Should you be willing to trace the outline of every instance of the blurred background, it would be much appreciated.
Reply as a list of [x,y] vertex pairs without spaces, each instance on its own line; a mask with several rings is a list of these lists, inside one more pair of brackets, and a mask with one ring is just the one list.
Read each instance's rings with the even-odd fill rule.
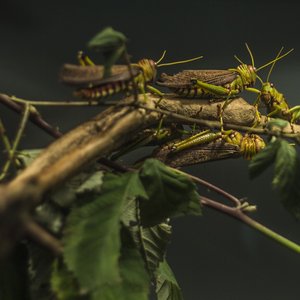
[[[61,100],[72,99],[72,89],[59,84],[57,75],[62,64],[68,62],[76,62],[77,50],[84,50],[88,41],[104,27],[109,26],[124,33],[129,39],[128,49],[133,62],[145,57],[157,60],[165,48],[167,52],[166,62],[204,55],[204,59],[187,65],[165,68],[163,72],[174,73],[182,69],[225,69],[237,66],[234,53],[245,62],[251,62],[244,43],[248,43],[253,51],[256,68],[275,57],[281,46],[296,49],[276,65],[270,79],[285,96],[291,105],[299,104],[300,98],[298,90],[300,79],[300,40],[299,36],[300,18],[300,2],[290,1],[224,1],[218,0],[200,1],[184,0],[144,1],[140,0],[116,1],[76,0],[44,1],[32,0],[22,1],[0,0],[0,92],[11,94],[27,99],[44,100]],[[188,217],[174,220],[174,235],[168,251],[168,259],[182,288],[186,300],[202,299],[206,300],[299,299],[299,280],[300,256],[287,249],[226,215],[206,209],[202,218]],[[277,196],[270,187],[272,169],[256,180],[250,181],[248,174],[248,162],[240,159],[203,164],[189,168],[190,172],[219,186],[241,198],[246,197],[249,202],[258,206],[258,210],[253,217],[267,226],[288,238],[300,243],[300,225],[281,205]],[[99,107],[84,108],[45,108],[41,110],[45,118],[65,132],[98,113]],[[47,146],[52,139],[29,123],[22,145],[23,148],[38,148]],[[18,117],[1,105],[1,117],[12,135],[18,124]],[[90,53],[95,62],[101,63],[101,56]],[[245,93],[245,98],[254,101],[254,96]],[[267,70],[259,75],[266,79]]]

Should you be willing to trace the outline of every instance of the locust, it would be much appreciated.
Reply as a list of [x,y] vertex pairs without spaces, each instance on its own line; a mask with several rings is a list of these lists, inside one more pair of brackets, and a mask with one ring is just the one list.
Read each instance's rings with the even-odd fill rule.
[[241,155],[246,159],[249,160],[256,154],[265,147],[265,143],[263,139],[259,136],[255,134],[251,134],[247,133],[243,135],[239,132],[234,130],[230,130],[218,132],[214,132],[210,130],[204,130],[195,135],[176,143],[172,147],[172,152],[175,153],[179,152],[185,149],[188,149],[192,147],[209,143],[215,141],[221,140],[229,144],[237,146]]
[[[262,87],[260,91],[258,91],[258,97],[255,103],[255,106],[258,107],[261,101],[264,103],[267,109],[267,116],[270,117],[280,118],[288,121],[292,123],[296,122],[300,115],[300,106],[296,106],[292,108],[290,108],[285,96],[281,93],[275,88],[273,83],[269,81],[271,73],[272,73],[276,60],[272,64],[267,76],[266,83],[261,81]],[[283,50],[283,46],[278,53],[277,58]],[[288,52],[289,54],[293,49]]]
[[157,69],[161,67],[190,62],[203,58],[202,56],[180,61],[167,63],[161,63],[165,55],[166,51],[165,50],[160,59],[156,62],[151,59],[142,59],[135,63],[128,65],[113,65],[111,71],[111,76],[104,77],[104,73],[105,69],[103,65],[95,65],[89,57],[82,52],[79,52],[78,57],[79,65],[67,64],[63,65],[60,75],[61,82],[73,86],[77,88],[75,95],[82,98],[95,100],[99,100],[105,97],[124,92],[130,93],[136,87],[139,93],[145,94],[146,89],[151,92],[155,93],[162,96],[162,93],[158,90],[149,84],[155,80],[157,73]]
[[164,73],[161,75],[160,79],[156,81],[157,85],[169,88],[175,93],[183,97],[190,98],[202,98],[206,99],[210,98],[223,99],[227,99],[235,97],[244,90],[257,93],[257,89],[252,88],[254,85],[258,76],[257,72],[288,55],[291,50],[258,68],[255,67],[254,62],[254,58],[248,45],[246,42],[246,47],[251,59],[251,65],[244,64],[236,55],[235,58],[241,63],[236,68],[232,68],[225,70],[184,70],[174,75],[168,75]]

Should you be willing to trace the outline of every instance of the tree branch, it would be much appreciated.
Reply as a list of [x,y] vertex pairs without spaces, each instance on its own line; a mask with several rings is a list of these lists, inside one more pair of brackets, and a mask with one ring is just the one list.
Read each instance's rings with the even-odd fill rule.
[[[6,185],[0,185],[0,244],[0,257],[6,254],[10,248],[21,236],[23,231],[20,227],[21,221],[24,214],[30,213],[31,209],[39,203],[47,192],[62,184],[99,158],[112,153],[120,148],[142,130],[159,123],[164,112],[157,109],[157,97],[147,93],[147,102],[144,101],[144,95],[139,95],[139,102],[134,102],[132,97],[124,100],[114,107],[110,107],[91,120],[79,126],[55,141],[47,148],[23,171],[14,179]],[[180,120],[183,124],[187,123],[188,118],[192,118],[191,123],[195,120],[202,121],[202,118],[206,117],[214,122],[219,119],[218,114],[220,103],[213,103],[209,101],[189,100],[183,100],[173,97],[169,97],[160,102],[159,107],[164,110],[169,109],[177,114],[175,120],[180,115],[185,116]],[[255,120],[255,111],[252,106],[239,97],[231,101],[225,110],[223,117],[225,121],[241,125],[251,125]],[[167,115],[164,122],[174,122],[174,115]]]

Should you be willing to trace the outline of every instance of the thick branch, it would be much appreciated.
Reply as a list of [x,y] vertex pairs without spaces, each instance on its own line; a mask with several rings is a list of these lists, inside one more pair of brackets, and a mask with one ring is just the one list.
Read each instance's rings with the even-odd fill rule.
[[[93,119],[81,125],[58,139],[42,152],[29,167],[8,184],[0,186],[0,245],[11,245],[0,247],[0,257],[8,251],[13,242],[20,238],[21,232],[20,224],[23,216],[39,203],[46,192],[62,184],[71,177],[77,174],[87,166],[101,157],[111,153],[121,147],[135,135],[143,129],[158,123],[162,114],[157,111],[149,111],[155,108],[157,98],[151,95],[147,95],[148,101],[144,103],[144,96],[139,97],[139,104],[149,109],[138,108],[133,105],[128,105],[132,99],[126,99],[116,106],[108,108]],[[182,115],[195,118],[205,118],[218,120],[218,103],[212,103],[208,101],[190,100],[183,101],[177,98],[167,98],[160,103],[160,107],[171,110]],[[233,123],[247,125],[252,124],[255,119],[255,112],[252,106],[240,98],[236,98],[228,105],[223,116],[224,120]],[[165,120],[169,122],[174,121],[173,115],[168,115]]]

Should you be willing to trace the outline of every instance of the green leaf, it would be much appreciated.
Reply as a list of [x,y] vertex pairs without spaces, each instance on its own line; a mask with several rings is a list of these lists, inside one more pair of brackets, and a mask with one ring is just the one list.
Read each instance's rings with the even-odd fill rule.
[[273,184],[273,187],[279,190],[283,204],[289,212],[293,214],[296,218],[300,219],[300,164],[295,147],[291,145],[285,140],[280,140],[280,146],[277,152],[275,164],[274,176],[272,184]]
[[147,269],[152,276],[153,277],[156,270],[160,262],[164,260],[165,255],[167,246],[170,241],[171,233],[171,227],[168,223],[164,223],[151,227],[145,228],[141,226],[140,214],[139,210],[139,206],[136,199],[134,199],[129,201],[122,215],[122,221],[129,231],[136,246],[143,255]]
[[105,69],[103,77],[107,77],[111,76],[111,68],[124,53],[126,47],[126,43],[127,39],[123,33],[116,31],[110,27],[107,27],[90,40],[88,44],[88,47],[93,49],[102,51],[105,59],[104,64]]
[[144,226],[152,226],[164,222],[166,218],[176,217],[189,214],[194,215],[201,215],[201,208],[199,200],[200,197],[196,190],[196,186],[190,179],[166,166],[157,160],[153,159],[148,159],[143,165],[140,175],[141,180],[150,199],[146,201],[141,201],[140,205],[141,213],[141,219]]
[[289,125],[289,122],[286,120],[285,120],[278,118],[273,118],[275,119],[271,119],[266,125],[266,129],[267,128],[270,130],[279,130],[277,129],[281,130]]
[[167,262],[165,260],[161,263],[160,263],[159,267],[156,273],[156,289],[157,299],[160,300],[183,300],[183,298],[181,290],[172,271],[169,266]]
[[118,48],[123,46],[127,41],[127,40],[126,36],[122,33],[114,30],[114,29],[110,27],[106,27],[94,36],[88,43],[88,47],[93,48],[97,48],[97,50],[114,50]]
[[153,227],[143,228],[141,230],[141,241],[144,253],[146,258],[148,268],[153,274],[158,267],[159,263],[164,260],[167,246],[169,243],[171,235],[171,226],[165,223],[163,223]]
[[94,171],[93,169],[88,172],[83,172],[79,174],[67,182],[50,195],[51,200],[57,204],[62,207],[66,207],[68,208],[72,206],[75,201],[79,198],[83,202],[87,198],[89,199],[91,196],[91,194],[99,193],[102,185],[103,171]]
[[93,290],[107,283],[113,284],[121,280],[118,262],[121,248],[120,239],[120,217],[123,210],[123,207],[127,200],[138,196],[145,197],[146,195],[137,173],[128,173],[118,176],[109,174],[105,176],[103,183],[102,190],[100,195],[94,195],[89,203],[76,208],[71,212],[67,220],[64,242],[65,255],[64,255],[65,261],[69,270],[73,271],[75,276],[78,280],[81,287],[89,290]]
[[276,138],[275,142],[271,142],[263,149],[253,157],[249,164],[249,170],[250,178],[253,179],[253,178],[258,176],[259,175],[269,167],[275,160],[277,151],[280,145],[280,141]]
[[149,291],[150,279],[145,269],[144,263],[139,252],[136,247],[127,229],[123,228],[122,233],[122,246],[121,253],[119,261],[120,271],[120,276],[121,280],[112,284],[108,283],[95,291],[92,296],[92,300],[112,300],[116,299],[121,300],[147,300]]
[[31,164],[36,157],[41,153],[43,149],[30,149],[28,150],[24,150],[20,152],[18,152],[17,159],[20,164],[21,168],[24,168]]
[[275,174],[272,183],[274,187],[282,190],[289,189],[290,185],[294,178],[296,173],[296,168],[297,154],[294,146],[290,145],[287,141],[280,139],[279,142],[279,146],[276,154],[275,169]]
[[56,260],[53,265],[52,269],[51,284],[52,291],[54,292],[56,297],[55,299],[58,300],[70,300],[89,299],[85,296],[80,296],[79,287],[78,289],[78,284],[75,279],[71,272],[67,270],[65,266],[59,266],[59,264],[57,260]]
[[49,300],[53,299],[53,295],[51,291],[50,283],[51,273],[53,261],[53,256],[50,256],[48,251],[35,243],[31,242],[27,242],[26,244],[29,257],[28,269],[29,273],[30,295],[30,300]]

